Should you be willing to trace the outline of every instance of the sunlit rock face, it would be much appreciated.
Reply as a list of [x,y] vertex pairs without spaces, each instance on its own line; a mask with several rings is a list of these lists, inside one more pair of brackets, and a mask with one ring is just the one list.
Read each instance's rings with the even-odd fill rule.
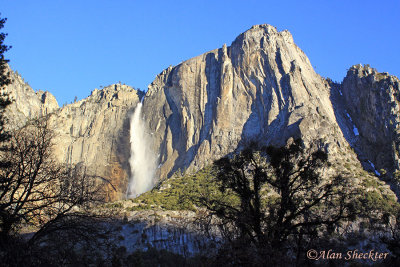
[[266,144],[283,145],[289,137],[301,137],[308,141],[314,139],[324,139],[333,153],[339,147],[343,147],[346,142],[337,123],[330,97],[331,86],[325,80],[315,73],[306,55],[294,42],[291,34],[287,31],[278,32],[275,27],[268,25],[258,25],[238,36],[232,44],[209,52],[184,62],[175,67],[170,67],[157,76],[155,81],[151,84],[144,100],[143,111],[145,118],[154,137],[154,149],[158,150],[161,167],[159,173],[160,177],[167,177],[179,170],[197,170],[216,159],[236,150],[241,140],[257,140]]
[[26,121],[32,118],[45,115],[51,113],[59,108],[58,104],[54,96],[47,91],[42,91],[40,90],[35,92],[31,87],[18,73],[13,71],[8,66],[6,71],[8,71],[11,82],[8,86],[4,88],[4,92],[7,93],[10,98],[13,102],[7,109],[6,114],[9,123],[7,124],[12,128],[22,126]]
[[57,134],[56,141],[56,154],[61,162],[74,163],[72,164],[83,163],[86,167],[88,173],[101,176],[108,180],[112,184],[110,192],[110,199],[124,198],[130,173],[129,159],[130,155],[130,145],[129,116],[133,111],[134,107],[139,103],[139,99],[140,93],[131,87],[124,85],[117,84],[106,87],[101,90],[94,90],[88,98],[66,106],[58,110],[53,115],[51,119]]
[[61,162],[69,164],[84,164],[87,174],[101,176],[100,180],[106,181],[108,189],[108,199],[113,200],[125,197],[130,171],[129,161],[131,150],[129,145],[130,139],[130,128],[129,116],[133,111],[143,94],[129,86],[120,84],[110,85],[100,90],[95,89],[90,96],[80,101],[59,107],[55,98],[48,92],[39,91],[35,92],[23,79],[20,75],[9,70],[12,83],[4,89],[14,101],[7,109],[6,115],[12,128],[20,127],[30,119],[45,115],[50,115],[50,124],[55,133],[54,144],[54,155]]
[[[142,155],[143,160],[149,153],[153,155],[154,167],[144,172],[154,172],[147,180],[169,178],[176,172],[193,172],[209,164],[214,160],[236,151],[248,141],[257,141],[267,145],[282,145],[291,137],[301,137],[307,145],[311,140],[319,140],[319,144],[334,158],[354,164],[378,175],[382,167],[390,174],[399,169],[398,155],[399,151],[398,130],[399,120],[399,82],[396,77],[380,73],[368,67],[355,66],[350,69],[342,84],[337,84],[316,74],[306,55],[294,42],[292,35],[287,31],[277,31],[275,27],[268,25],[256,25],[236,38],[230,46],[224,46],[183,62],[175,67],[170,67],[161,72],[150,85],[146,95],[126,85],[117,84],[93,91],[88,98],[59,108],[52,94],[40,92],[36,93],[18,77],[7,88],[17,94],[16,102],[10,110],[17,122],[38,115],[51,114],[51,122],[57,132],[55,151],[59,161],[69,163],[83,163],[89,172],[110,181],[110,199],[126,198],[129,177],[134,179],[134,169],[138,170],[143,164],[134,167],[132,143],[134,132],[132,117],[135,109],[143,97],[140,118],[148,137],[144,146],[147,152]],[[144,184],[132,186],[131,193],[136,190]]]

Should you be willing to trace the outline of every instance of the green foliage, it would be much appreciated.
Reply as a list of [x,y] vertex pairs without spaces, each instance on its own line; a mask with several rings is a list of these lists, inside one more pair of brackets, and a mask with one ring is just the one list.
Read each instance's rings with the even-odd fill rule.
[[381,213],[386,213],[395,214],[396,209],[400,208],[400,206],[395,197],[394,194],[391,194],[385,190],[384,185],[378,178],[365,172],[364,175],[362,184],[363,188],[361,190],[360,195],[360,199],[362,206],[366,214],[370,210],[378,211]]
[[[5,150],[4,143],[10,139],[10,134],[5,128],[5,124],[7,121],[4,112],[7,106],[11,104],[11,101],[7,93],[0,92],[0,97],[0,150]],[[3,43],[7,34],[5,33],[0,33],[0,88],[9,84],[11,81],[9,77],[9,73],[7,73],[7,64],[10,60],[5,59],[4,54],[7,51],[11,48]],[[6,22],[6,18],[0,18],[0,29],[4,28],[4,23]],[[0,162],[0,167],[9,165],[9,162],[2,160]]]
[[303,246],[299,242],[304,239],[311,241],[318,238],[320,234],[328,236],[339,223],[353,218],[354,210],[351,196],[355,194],[350,178],[338,176],[324,178],[320,175],[329,167],[328,156],[323,150],[305,147],[300,140],[294,140],[283,147],[261,147],[252,143],[239,153],[231,157],[225,157],[215,162],[215,180],[219,193],[211,193],[203,195],[200,199],[200,203],[208,210],[209,214],[217,218],[216,222],[221,230],[223,236],[232,247],[225,253],[220,252],[225,255],[230,253],[229,259],[239,265],[245,265],[250,261],[257,264],[274,263],[277,258],[285,258],[290,249],[298,255],[302,254]]
[[[9,60],[5,59],[4,54],[7,50],[8,51],[11,47],[4,44],[4,41],[7,35],[6,33],[0,33],[0,87],[1,87],[10,83],[10,81],[8,73],[6,73],[6,67]],[[1,30],[4,26],[4,22],[5,23],[7,19],[5,18],[0,18],[0,28]]]
[[400,171],[398,170],[396,170],[393,175],[393,178],[395,182],[400,183]]
[[347,170],[351,170],[351,165],[349,163],[345,163],[344,166]]
[[129,208],[129,210],[144,210],[151,209],[174,210],[190,210],[195,211],[196,209],[194,199],[206,191],[216,191],[217,186],[213,180],[213,172],[212,167],[207,167],[192,175],[176,176],[169,179],[160,184],[157,188],[143,194],[133,200],[133,201],[139,205]]
[[364,190],[360,192],[361,197],[354,199],[353,204],[356,209],[359,216],[358,218],[363,218],[368,219],[371,228],[375,225],[379,225],[381,224],[388,225],[390,216],[391,217],[400,211],[400,207],[395,198],[390,195],[384,194],[378,190],[372,190],[366,191]]
[[400,205],[397,201],[395,195],[386,189],[382,183],[377,178],[372,175],[366,174],[363,178],[361,185],[361,187],[357,189],[358,193],[353,200],[353,205],[359,218],[365,218],[371,221],[379,222],[383,222],[382,218],[394,215],[400,210]]
[[[137,205],[126,209],[129,211],[148,210],[150,209],[155,210],[159,209],[164,210],[187,210],[196,211],[198,204],[200,198],[208,199],[209,203],[219,204],[224,203],[237,207],[240,206],[240,198],[228,187],[221,188],[223,184],[221,181],[217,181],[215,167],[209,166],[191,175],[177,175],[163,182],[156,188],[151,191],[147,192],[132,200]],[[353,204],[357,214],[362,215],[368,214],[370,210],[378,210],[384,212],[393,212],[392,207],[398,207],[397,201],[392,194],[384,193],[384,189],[377,179],[369,175],[366,171],[362,171],[363,180],[362,184],[363,188],[359,192],[355,198]],[[278,205],[280,200],[278,195],[272,191],[268,186],[261,187],[261,206],[265,207],[269,207]],[[114,203],[113,207],[121,209],[123,205]],[[345,164],[347,169],[351,169],[350,164]],[[395,177],[400,177],[400,172],[397,172]],[[322,207],[316,207],[316,209],[322,209]],[[216,208],[211,205],[210,208]]]
[[364,178],[363,182],[363,186],[368,187],[366,188],[370,187],[375,188],[379,188],[379,184],[376,179],[371,178],[373,177],[368,176]]
[[116,203],[109,203],[105,205],[107,208],[122,208],[123,206],[123,204],[119,202],[114,202]]
[[370,207],[370,208],[375,210],[378,209],[385,208],[384,198],[383,198],[381,194],[374,190],[373,190],[365,193],[365,206]]

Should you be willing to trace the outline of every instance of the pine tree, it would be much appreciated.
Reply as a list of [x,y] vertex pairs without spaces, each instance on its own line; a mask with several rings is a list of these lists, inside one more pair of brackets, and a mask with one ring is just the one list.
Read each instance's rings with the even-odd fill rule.
[[[8,105],[10,105],[12,101],[10,99],[8,94],[4,90],[5,86],[11,83],[8,71],[7,64],[10,60],[5,59],[4,53],[12,47],[4,44],[4,40],[7,35],[8,34],[0,32],[0,151],[8,150],[4,143],[10,139],[10,135],[6,128],[6,122],[5,111]],[[6,23],[6,18],[0,18],[0,31],[4,26],[5,21]],[[0,168],[2,168],[9,165],[9,162],[5,161],[0,161]]]
[[[10,83],[10,80],[8,75],[6,71],[9,60],[5,59],[4,54],[7,51],[12,47],[4,44],[4,41],[7,35],[6,33],[0,33],[0,87],[2,87]],[[2,29],[7,19],[5,18],[1,18],[0,16],[0,29]]]

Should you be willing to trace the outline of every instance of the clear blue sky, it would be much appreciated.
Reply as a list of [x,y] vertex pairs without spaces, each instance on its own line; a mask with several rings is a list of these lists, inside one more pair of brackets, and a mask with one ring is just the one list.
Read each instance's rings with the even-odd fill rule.
[[296,43],[307,54],[318,74],[341,82],[349,66],[360,63],[367,63],[381,71],[400,76],[400,0],[375,1],[363,0],[267,1],[244,0],[218,1],[165,1],[88,0],[0,0],[0,16],[9,18],[3,31],[9,33],[5,43],[14,47],[6,54],[13,69],[18,71],[35,90],[47,90],[55,95],[60,105],[73,100],[76,95],[80,99],[88,96],[91,90],[120,81],[137,88],[146,89],[158,73],[170,65],[176,65],[185,60],[221,46],[225,43],[229,45],[237,36],[255,24],[272,24],[280,30],[288,29],[292,34]]

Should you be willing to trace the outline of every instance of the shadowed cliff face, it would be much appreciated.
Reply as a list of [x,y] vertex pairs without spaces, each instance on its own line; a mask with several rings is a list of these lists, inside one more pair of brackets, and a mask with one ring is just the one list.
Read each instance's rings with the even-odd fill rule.
[[230,47],[224,46],[220,49],[214,50],[184,62],[177,66],[168,68],[156,77],[155,81],[151,84],[144,100],[143,112],[154,137],[154,148],[159,154],[160,168],[159,173],[161,177],[167,177],[179,170],[195,170],[237,149],[241,140],[259,140],[266,144],[283,145],[290,136],[302,137],[307,141],[314,139],[324,139],[332,151],[346,143],[337,124],[330,98],[330,89],[328,83],[315,73],[307,57],[294,43],[291,35],[288,31],[279,32],[271,25],[261,25],[253,27],[237,37]]
[[359,132],[359,136],[355,141],[354,145],[360,152],[360,160],[370,167],[379,171],[384,168],[389,174],[400,168],[399,154],[400,150],[400,91],[400,82],[397,78],[386,73],[380,73],[368,66],[357,65],[350,68],[342,84],[342,90],[345,103],[345,108],[352,119]]

